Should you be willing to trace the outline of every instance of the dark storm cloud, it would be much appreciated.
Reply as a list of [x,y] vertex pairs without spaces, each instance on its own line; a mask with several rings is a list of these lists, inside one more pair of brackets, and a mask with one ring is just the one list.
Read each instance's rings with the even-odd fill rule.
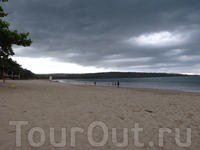
[[56,1],[50,0],[9,0],[8,4],[3,2],[3,6],[7,12],[13,12],[6,18],[11,24],[11,28],[19,30],[21,32],[30,32],[30,37],[34,42],[30,48],[24,48],[20,51],[15,51],[17,56],[32,57],[50,57],[57,61],[75,63],[84,66],[91,66],[107,68],[125,71],[150,71],[177,72],[200,73],[200,71],[197,67],[200,63],[200,43],[199,45],[200,37],[200,0],[153,0],[149,1],[145,0],[63,0]]

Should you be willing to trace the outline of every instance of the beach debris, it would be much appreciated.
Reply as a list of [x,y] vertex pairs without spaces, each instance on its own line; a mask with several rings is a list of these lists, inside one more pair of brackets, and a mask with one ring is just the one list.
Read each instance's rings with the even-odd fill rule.
[[152,113],[153,111],[148,110],[144,110],[147,112]]
[[121,116],[117,116],[121,119],[124,120],[125,118]]
[[15,85],[11,85],[12,88],[16,89]]

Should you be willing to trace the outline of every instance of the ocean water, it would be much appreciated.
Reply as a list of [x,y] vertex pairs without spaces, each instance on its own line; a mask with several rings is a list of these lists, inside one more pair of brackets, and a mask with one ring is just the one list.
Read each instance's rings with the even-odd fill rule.
[[168,90],[172,91],[176,91],[195,92],[200,93],[200,76],[187,76],[183,77],[161,77],[141,78],[118,78],[98,79],[79,79],[73,80],[69,79],[60,79],[55,81],[63,82],[67,82],[71,83],[80,84],[94,85],[94,82],[96,82],[96,85],[105,86],[112,86],[112,83],[116,83],[118,80],[120,83],[120,87],[131,88],[150,89]]

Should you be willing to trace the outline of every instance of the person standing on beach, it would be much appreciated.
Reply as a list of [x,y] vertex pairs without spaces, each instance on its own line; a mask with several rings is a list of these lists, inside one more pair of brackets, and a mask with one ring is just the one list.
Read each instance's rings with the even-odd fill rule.
[[49,81],[52,82],[52,76],[49,76]]
[[118,80],[117,82],[117,86],[119,89],[119,85],[120,85]]

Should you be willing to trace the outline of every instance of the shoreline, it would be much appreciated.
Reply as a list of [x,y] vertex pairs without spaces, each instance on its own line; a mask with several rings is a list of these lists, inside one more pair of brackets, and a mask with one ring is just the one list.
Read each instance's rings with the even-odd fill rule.
[[[125,88],[130,89],[138,90],[151,91],[151,90],[154,91],[160,91],[164,92],[162,91],[171,92],[178,92],[189,93],[193,93],[200,94],[200,92],[185,91],[179,90],[175,90],[161,89],[156,89],[146,88],[142,88],[128,87],[123,87],[119,86],[119,88]],[[52,80],[52,82],[64,83],[78,85],[93,86],[108,87],[118,88],[117,86],[111,86],[113,85],[108,86],[104,85],[100,85],[96,84],[98,85],[87,84],[79,83],[66,82],[58,81],[61,79],[55,79],[57,80]]]
[[[87,85],[80,85],[68,83],[64,84],[56,82],[50,82],[47,80],[7,80],[6,83],[0,83],[0,103],[0,144],[2,149],[23,149],[21,150],[37,149],[36,144],[42,144],[39,149],[46,149],[51,150],[56,149],[56,144],[61,142],[61,137],[66,134],[66,139],[62,138],[66,143],[61,144],[59,149],[114,149],[130,149],[139,150],[143,149],[164,150],[177,149],[175,150],[192,149],[199,149],[200,117],[199,119],[200,109],[200,93],[193,93],[170,91],[134,89],[130,88],[122,88]],[[16,145],[16,128],[16,124],[24,123],[21,127],[21,147]],[[145,144],[138,148],[137,141],[134,136],[134,131],[141,128],[144,130],[139,132],[139,142]],[[180,129],[181,142],[189,145],[186,147],[176,140],[175,133]],[[166,129],[171,133],[164,133],[163,145],[159,139],[160,131]],[[54,137],[56,142],[52,143],[50,139],[52,135],[49,128],[54,128]],[[191,142],[186,140],[187,135],[187,129],[191,129]],[[71,137],[74,129],[77,129],[75,137]],[[116,132],[117,142],[113,136],[112,136]],[[43,133],[46,137],[41,140]],[[30,143],[31,137],[35,142]],[[41,129],[38,131],[45,131],[40,133],[35,129]],[[108,139],[104,136],[108,132]],[[105,143],[101,143],[103,138]],[[15,88],[11,87],[13,84]]]

